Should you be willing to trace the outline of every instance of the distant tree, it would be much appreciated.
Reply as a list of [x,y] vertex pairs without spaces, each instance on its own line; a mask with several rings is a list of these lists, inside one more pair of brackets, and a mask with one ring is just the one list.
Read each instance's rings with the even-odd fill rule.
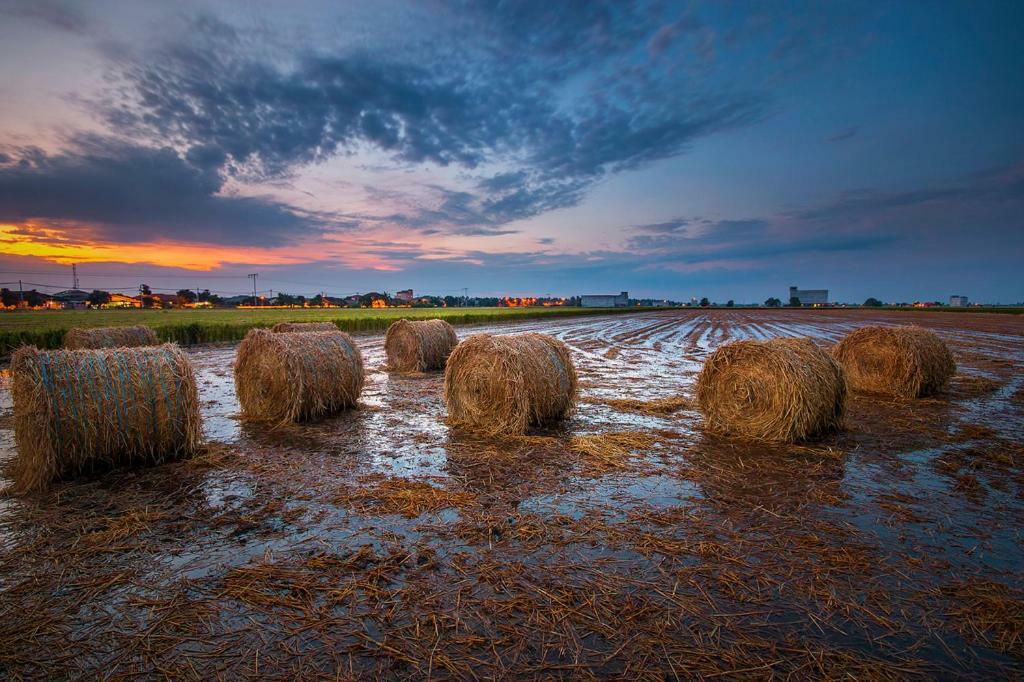
[[100,290],[93,290],[88,296],[86,300],[92,306],[97,307],[109,303],[111,299],[111,296],[108,292]]
[[0,291],[0,301],[4,307],[15,306],[20,299],[18,292],[15,292],[7,288],[2,288]]
[[789,299],[788,307],[801,307],[801,302],[799,298],[794,296]]
[[150,287],[146,284],[141,284],[139,290],[143,309],[144,308],[158,307],[157,299],[152,294]]
[[177,301],[178,305],[190,304],[194,303],[197,299],[196,293],[188,289],[181,289],[176,292]]
[[296,296],[290,295],[283,292],[279,292],[276,298],[278,305],[295,305],[299,303]]
[[727,301],[726,306],[727,307],[732,308],[730,307],[734,307],[734,301],[731,299]]
[[710,301],[707,297],[703,297],[702,299],[701,297],[700,304],[699,302],[700,307],[707,307],[710,305]]
[[321,294],[317,294],[317,295],[310,299],[310,304],[313,306],[319,307],[323,305],[324,299]]
[[782,303],[781,300],[775,297],[770,297],[763,303],[767,307],[781,307]]
[[879,307],[883,306],[883,302],[873,297],[868,297],[863,304],[864,307]]

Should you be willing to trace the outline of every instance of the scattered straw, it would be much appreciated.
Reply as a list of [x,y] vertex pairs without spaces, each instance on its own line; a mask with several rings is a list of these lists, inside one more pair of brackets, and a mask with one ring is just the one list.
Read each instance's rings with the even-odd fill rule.
[[589,467],[601,470],[622,468],[636,451],[645,450],[655,444],[660,439],[648,433],[631,431],[622,431],[597,434],[576,436],[571,439],[569,445],[570,449],[584,456],[586,463]]
[[591,397],[585,400],[589,402],[603,404],[619,410],[657,416],[669,415],[684,409],[691,409],[695,406],[690,400],[682,396],[669,397],[651,400],[598,398]]
[[397,478],[385,478],[378,476],[368,476],[361,479],[359,487],[345,488],[332,499],[334,504],[350,508],[360,513],[372,513],[397,514],[410,518],[414,518],[424,513],[435,512],[448,508],[462,509],[474,505],[477,497],[471,493],[451,491],[435,487],[426,482]]

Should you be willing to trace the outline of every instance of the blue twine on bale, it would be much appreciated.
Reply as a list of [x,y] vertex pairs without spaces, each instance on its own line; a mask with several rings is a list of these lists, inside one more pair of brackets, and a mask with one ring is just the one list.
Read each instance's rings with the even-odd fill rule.
[[57,400],[56,391],[55,387],[50,375],[48,358],[44,355],[37,356],[39,365],[41,378],[49,396],[50,402],[54,415],[56,428],[54,432],[56,439],[58,450],[61,446],[62,442],[61,435],[62,431],[60,413],[60,407]]

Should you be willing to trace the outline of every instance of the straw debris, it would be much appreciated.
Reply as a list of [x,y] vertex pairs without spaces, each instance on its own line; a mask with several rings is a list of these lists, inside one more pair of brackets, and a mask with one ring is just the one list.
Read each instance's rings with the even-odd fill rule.
[[17,350],[12,359],[15,435],[19,450],[11,468],[17,491],[40,490],[52,481],[127,464],[158,463],[172,457],[191,456],[200,447],[201,425],[195,378],[188,358],[175,344],[155,347],[106,349],[83,351],[40,351],[31,346]]
[[234,371],[235,384],[244,420],[283,423],[313,421],[355,406],[365,380],[363,362],[360,351],[349,335],[339,330],[327,331],[275,333],[264,329],[252,329],[238,348]]
[[509,434],[522,435],[529,426],[563,418],[574,408],[578,390],[576,372],[566,345],[549,335],[530,333],[521,335],[497,336],[486,334],[474,335],[460,343],[451,354],[445,374],[445,397],[451,425],[489,435]]
[[705,425],[709,431],[768,441],[793,442],[807,439],[840,428],[848,390],[842,369],[809,339],[781,338],[766,341],[740,340],[721,346],[706,361],[697,381],[697,398],[706,420]]
[[684,409],[694,408],[693,402],[682,396],[672,396],[664,398],[651,400],[627,399],[589,398],[587,402],[603,404],[618,410],[657,416],[665,416]]
[[860,392],[880,394],[907,399],[924,397],[943,390],[955,372],[956,365],[948,348],[932,331],[916,326],[893,327],[867,326],[856,330],[844,338],[832,351],[833,356],[845,370],[851,389]]
[[615,469],[624,467],[634,452],[648,449],[658,441],[657,437],[648,433],[631,431],[620,431],[598,434],[574,436],[570,441],[569,448],[573,451],[583,455],[587,465],[594,469],[603,470]]
[[65,334],[64,341],[65,348],[72,350],[131,347],[154,346],[160,343],[156,333],[149,327],[142,325],[129,326],[104,327],[92,328],[72,328]]
[[454,328],[446,321],[438,319],[415,321],[400,319],[389,326],[386,333],[384,346],[387,357],[387,367],[390,372],[420,372],[443,369],[449,356],[458,342]]

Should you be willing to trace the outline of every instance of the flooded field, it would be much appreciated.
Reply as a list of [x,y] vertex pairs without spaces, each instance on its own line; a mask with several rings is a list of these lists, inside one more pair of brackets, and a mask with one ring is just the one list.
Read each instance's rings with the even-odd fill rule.
[[[552,333],[570,346],[580,376],[582,402],[571,420],[516,440],[480,440],[453,432],[445,425],[441,375],[391,376],[383,372],[383,335],[356,336],[369,370],[360,409],[319,423],[279,429],[240,424],[231,374],[235,345],[189,349],[197,373],[210,449],[197,459],[58,485],[45,494],[0,498],[0,673],[5,677],[322,677],[457,678],[606,676],[659,679],[736,674],[745,677],[1020,677],[1024,667],[1024,318],[1004,315],[795,311],[684,310],[458,329],[461,338],[475,331]],[[706,435],[690,400],[696,375],[707,353],[730,339],[809,335],[825,347],[867,322],[925,324],[951,345],[959,368],[946,394],[910,403],[854,396],[843,432],[813,445],[771,447]],[[14,457],[9,381],[0,386],[0,462]]]

